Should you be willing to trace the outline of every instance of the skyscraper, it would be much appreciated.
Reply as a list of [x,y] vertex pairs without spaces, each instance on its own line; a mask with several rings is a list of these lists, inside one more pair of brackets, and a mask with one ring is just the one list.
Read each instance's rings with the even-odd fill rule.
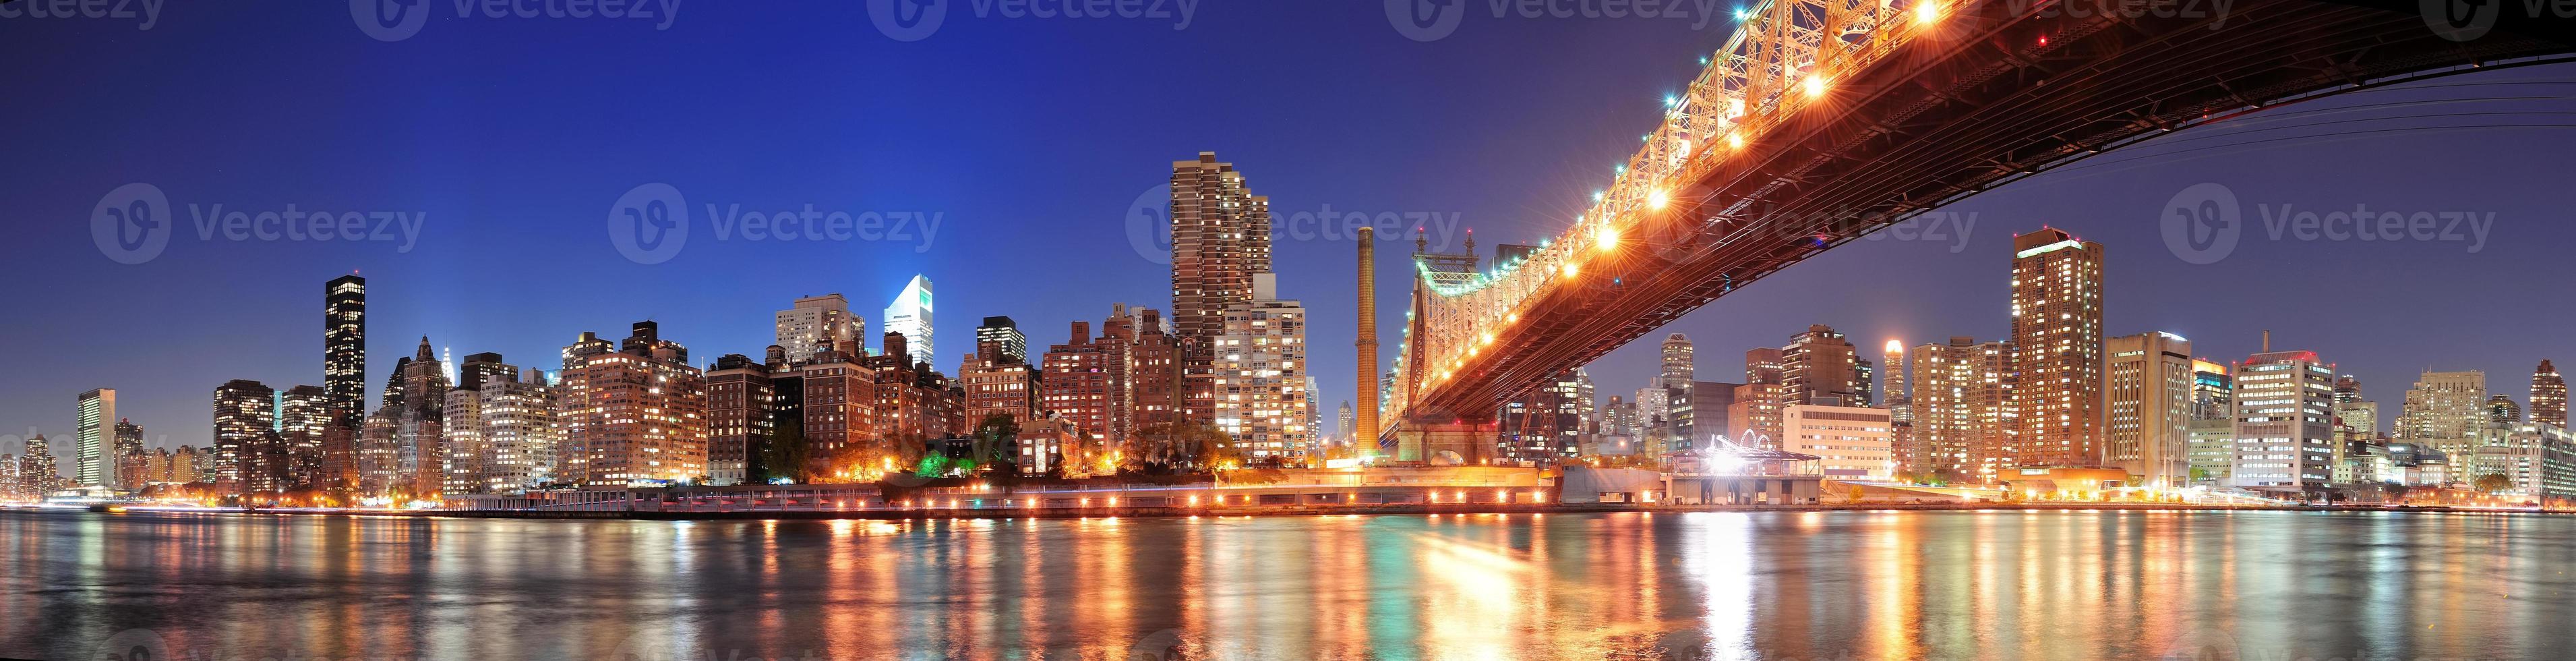
[[2565,429],[2568,424],[2566,382],[2550,361],[2543,359],[2532,376],[2529,398],[2530,417],[2533,422],[2555,425]]
[[935,352],[933,348],[933,309],[932,284],[925,276],[917,275],[908,281],[903,289],[884,310],[883,317],[887,332],[902,334],[906,339],[905,345],[909,351],[908,364],[935,364]]
[[1304,457],[1317,450],[1307,385],[1306,314],[1300,301],[1278,298],[1275,275],[1257,272],[1252,299],[1229,306],[1223,313],[1224,332],[1211,338],[1215,370],[1210,380],[1215,425],[1234,439],[1235,449],[1250,458],[1277,457]]
[[79,394],[76,434],[76,485],[85,487],[100,486],[113,488],[120,487],[115,481],[109,455],[113,438],[112,426],[117,419],[115,389],[99,388]]
[[2088,466],[2102,464],[2101,429],[2103,274],[2103,247],[2051,227],[2015,237],[2012,281],[2012,362],[2011,413],[2017,424],[2010,461],[2017,466]]
[[1016,327],[1016,322],[1008,316],[987,316],[976,329],[976,355],[1000,362],[1029,364],[1028,345],[1025,334]]
[[1669,335],[1660,346],[1659,385],[1668,389],[1682,389],[1690,387],[1695,371],[1694,347],[1684,334],[1676,332]]
[[552,481],[561,435],[556,425],[552,390],[538,370],[529,369],[524,379],[515,376],[486,379],[480,386],[479,412],[483,423],[480,453],[474,460],[480,471],[481,491],[491,493],[519,493],[532,486]]
[[280,393],[276,421],[284,455],[277,466],[278,489],[323,485],[324,442],[329,430],[338,424],[326,386],[297,385]]
[[121,489],[138,490],[148,485],[149,477],[141,462],[144,452],[143,427],[120,418],[115,427],[115,441],[112,447],[112,465],[116,468],[116,485]]
[[2335,380],[2334,368],[2309,351],[2270,351],[2268,338],[2264,343],[2266,351],[2251,356],[2237,368],[2233,427],[2238,450],[2229,477],[2235,486],[2285,493],[2313,491],[2332,482],[2334,455],[2332,384]]
[[2192,418],[2194,376],[2190,341],[2172,333],[2153,332],[2107,339],[2104,351],[2109,360],[2103,371],[2106,381],[2102,389],[2106,399],[2104,408],[2105,462],[2143,479],[2142,485],[2164,488],[2182,487],[2189,482],[2189,424]]
[[1268,198],[1250,194],[1242,174],[1230,163],[1219,162],[1213,152],[1201,152],[1195,160],[1174,162],[1170,186],[1172,302],[1176,332],[1184,344],[1183,367],[1188,395],[1183,418],[1199,423],[1214,420],[1214,338],[1225,333],[1228,309],[1256,300],[1254,275],[1271,272],[1271,223]]
[[337,426],[354,431],[362,425],[365,410],[365,278],[352,274],[327,281],[325,289],[325,342],[324,389],[332,422]]
[[259,469],[259,458],[252,455],[262,450],[264,435],[272,432],[275,425],[275,390],[257,381],[236,379],[226,382],[213,391],[212,402],[214,452],[212,482],[216,483],[218,493],[236,494],[250,492],[254,475],[246,475],[245,468],[254,473]]
[[1924,470],[1943,480],[1991,483],[2008,459],[2005,450],[2010,420],[2006,413],[2009,396],[2007,383],[2010,346],[2000,342],[1977,343],[1972,337],[1955,336],[1946,343],[1915,346],[1910,361],[1913,367],[1909,405],[1913,412],[1913,435],[1932,459]]
[[775,344],[783,349],[786,362],[791,365],[800,365],[811,361],[819,351],[835,350],[856,354],[865,335],[865,320],[849,312],[847,299],[839,293],[797,298],[790,309],[777,312],[775,316]]

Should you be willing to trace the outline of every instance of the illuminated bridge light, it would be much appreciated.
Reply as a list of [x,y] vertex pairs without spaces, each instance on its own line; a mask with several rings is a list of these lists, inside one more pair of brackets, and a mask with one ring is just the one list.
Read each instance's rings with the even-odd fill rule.
[[1606,223],[1596,229],[1595,236],[1596,248],[1602,250],[1614,248],[1619,238],[1617,230]]
[[1825,91],[1826,83],[1825,79],[1820,75],[1812,75],[1803,81],[1803,88],[1806,95],[1810,97],[1820,96]]
[[1669,192],[1658,188],[1650,194],[1649,201],[1651,207],[1655,209],[1663,209],[1669,202]]
[[1937,22],[1942,16],[1942,9],[1940,3],[1926,0],[1915,5],[1915,17],[1918,23],[1927,24]]

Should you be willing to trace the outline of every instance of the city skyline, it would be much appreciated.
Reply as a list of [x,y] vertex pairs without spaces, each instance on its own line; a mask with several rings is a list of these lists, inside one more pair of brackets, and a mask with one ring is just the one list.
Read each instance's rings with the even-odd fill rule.
[[[771,334],[769,317],[799,295],[841,290],[869,309],[915,272],[940,282],[953,319],[1008,315],[1037,330],[1093,318],[1109,303],[1169,309],[1162,267],[1132,246],[1121,212],[1168,179],[1168,163],[1207,149],[1240,166],[1285,219],[1324,210],[1422,212],[1435,241],[1454,244],[1472,227],[1491,245],[1553,235],[1607,173],[1564,154],[1597,154],[1605,165],[1635,145],[1614,129],[1524,147],[1476,146],[1478,136],[1508,135],[1554,117],[1611,127],[1649,123],[1656,91],[1678,85],[1704,35],[1675,29],[1597,35],[1506,23],[1438,45],[1491,57],[1493,69],[1466,68],[1441,85],[1377,92],[1403,108],[1441,109],[1441,94],[1474,88],[1480,101],[1533,108],[1534,117],[1484,118],[1454,131],[1400,138],[1408,123],[1383,119],[1340,130],[1422,154],[1493,152],[1503,165],[1477,165],[1465,178],[1399,163],[1361,166],[1295,148],[1323,136],[1276,121],[1242,125],[1155,115],[1173,126],[1138,144],[1092,145],[1015,158],[985,178],[1030,185],[1026,194],[991,198],[905,176],[870,177],[882,185],[721,179],[690,166],[622,167],[604,160],[561,159],[540,186],[506,183],[517,168],[498,163],[462,186],[494,201],[463,204],[422,186],[345,185],[336,172],[290,168],[265,181],[238,177],[187,135],[10,134],[14,150],[46,157],[157,146],[173,158],[144,167],[107,167],[44,189],[0,185],[0,201],[27,219],[74,219],[122,183],[149,181],[187,204],[420,208],[430,214],[417,244],[230,242],[181,235],[160,259],[132,266],[102,258],[78,222],[35,222],[41,254],[0,265],[23,282],[62,272],[85,276],[82,286],[24,292],[31,308],[97,316],[123,308],[206,319],[242,341],[226,352],[164,353],[147,327],[121,325],[70,335],[30,319],[10,323],[46,380],[0,384],[0,430],[72,437],[68,393],[104,386],[121,390],[120,415],[147,426],[151,447],[208,446],[200,401],[206,390],[237,377],[282,386],[318,383],[310,298],[286,294],[352,270],[370,278],[371,382],[421,334],[457,351],[546,356],[578,331],[652,317],[712,355],[755,352]],[[1952,335],[2005,336],[1994,262],[2012,233],[2052,224],[2114,247],[2106,285],[2105,335],[2167,330],[2192,338],[2199,356],[2231,362],[2253,353],[2261,329],[2325,354],[2384,394],[2427,366],[2515,375],[2564,348],[2543,334],[2444,322],[2510,302],[2530,305],[2546,328],[2564,308],[2547,287],[2480,300],[2520,264],[2540,263],[2571,229],[2555,222],[2544,168],[2524,148],[2566,139],[2556,132],[2497,129],[2276,144],[2241,159],[2209,160],[2186,144],[2139,146],[2121,162],[2040,175],[1942,209],[1969,236],[1856,242],[1731,296],[1664,329],[1688,333],[1715,356],[1774,343],[1808,324],[1829,323],[1866,347],[1893,337],[1914,345]],[[700,235],[674,260],[648,266],[623,259],[600,231],[600,216],[620,192],[668,179],[696,206],[918,208],[949,213],[949,228],[931,242],[764,244],[712,240],[710,219],[698,218]],[[2198,267],[2171,256],[2150,221],[2177,192],[2203,181],[2227,182],[2261,230],[2260,206],[2493,211],[2499,238],[2469,254],[2465,242],[2381,243],[2247,239],[2225,262]],[[1350,374],[1350,242],[1309,235],[1276,241],[1282,292],[1320,313],[1312,330],[1317,375]],[[2403,303],[2413,313],[2362,326],[2321,317],[2349,299],[2303,302],[2273,320],[2228,313],[2268,296],[2229,283],[2314,273]],[[1581,59],[1675,61],[1671,70],[1547,75],[1542,93],[1494,85],[1508,68],[1534,60],[1509,48],[1516,38],[1564,45]],[[531,275],[575,279],[622,278],[662,296],[563,299],[508,282]],[[1640,341],[1590,364],[1603,392],[1629,392],[1654,372],[1653,348]],[[755,133],[745,149],[794,162],[877,149],[816,147]],[[2457,170],[2379,174],[2368,156],[2396,149],[2466,164]],[[707,276],[756,253],[825,266],[747,273],[709,284]],[[2457,93],[2399,88],[2302,105],[2303,112]],[[495,47],[514,25],[410,45],[425,51]],[[1325,32],[1385,29],[1329,10],[1284,19]],[[974,233],[966,219],[1057,218],[1020,227],[1025,238]],[[1409,45],[1371,42],[1365,52],[1338,54],[1324,64],[1334,74]],[[1410,232],[1381,238],[1380,270],[1401,275]],[[245,57],[277,57],[294,48],[340,48],[319,35],[249,50]],[[1000,34],[962,30],[923,47],[964,52]],[[2482,82],[2550,81],[2563,66],[2487,73]],[[145,52],[208,37],[203,24],[156,35]],[[78,50],[96,46],[76,29],[27,35]],[[1499,196],[1461,179],[1548,181]],[[1380,295],[1381,336],[1393,337],[1402,297]],[[275,128],[296,116],[252,117],[224,107],[213,117]],[[1142,32],[1158,48],[1200,42],[1207,34]],[[1355,399],[1342,378],[1320,378],[1320,401]],[[609,135],[575,132],[541,147],[604,145]],[[1121,33],[1044,33],[1063,44],[1106,42]],[[1257,65],[1270,57],[1230,51],[1211,67]],[[28,85],[82,70],[0,73]],[[1141,47],[1096,55],[1104,67],[1141,58]],[[462,266],[489,260],[534,271],[479,273]],[[1047,255],[1091,255],[1103,262],[1039,266]],[[1882,263],[1922,276],[1893,281],[1870,275]],[[326,27],[345,31],[346,17],[286,17]],[[2185,139],[2233,135],[2222,125],[2186,131]],[[424,85],[444,82],[436,71],[405,69]],[[1411,63],[1389,75],[1429,76],[1434,70]],[[1052,176],[1058,163],[1084,163],[1070,176]],[[2291,177],[2275,172],[2291,166],[2326,176]],[[2482,94],[2505,96],[2528,86],[2504,84]],[[2415,264],[2422,274],[2389,272],[2388,263]],[[709,29],[738,17],[708,11]],[[326,125],[327,134],[355,140],[352,129]],[[220,268],[226,278],[185,277]],[[696,137],[672,146],[704,150]]]

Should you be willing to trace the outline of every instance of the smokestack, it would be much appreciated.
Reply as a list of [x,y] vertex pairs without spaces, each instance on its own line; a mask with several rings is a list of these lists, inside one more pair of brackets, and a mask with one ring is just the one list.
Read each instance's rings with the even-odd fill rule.
[[1358,428],[1351,433],[1355,450],[1363,443],[1374,445],[1380,429],[1379,417],[1380,405],[1377,384],[1378,356],[1377,323],[1375,317],[1373,227],[1363,226],[1358,228],[1357,305],[1357,364],[1355,386],[1358,403],[1355,422]]
[[2270,330],[2266,329],[2262,331],[2261,347],[2260,351],[2266,354],[2270,352],[2271,335]]

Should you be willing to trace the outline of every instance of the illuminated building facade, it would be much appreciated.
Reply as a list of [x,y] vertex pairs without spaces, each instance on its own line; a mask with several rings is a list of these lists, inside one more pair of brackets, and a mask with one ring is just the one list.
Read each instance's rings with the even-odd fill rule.
[[[743,484],[755,477],[749,472],[756,456],[766,448],[772,429],[774,396],[771,366],[739,354],[729,354],[719,358],[707,371],[709,484],[718,486]],[[872,396],[873,375],[866,379]],[[872,405],[873,396],[862,399]]]
[[1182,341],[1186,393],[1183,418],[1192,422],[1213,422],[1216,417],[1215,338],[1227,333],[1227,318],[1233,308],[1256,301],[1255,274],[1271,273],[1271,222],[1268,198],[1251,194],[1241,173],[1230,163],[1219,162],[1213,152],[1201,152],[1195,160],[1174,162],[1170,185],[1172,300],[1175,331]]
[[1991,484],[2008,460],[2005,445],[2010,425],[2007,384],[2010,347],[2002,342],[1977,343],[1972,337],[1951,337],[1946,344],[1923,344],[1912,349],[1909,403],[1913,414],[1912,434],[1931,457],[1925,470],[1941,480]]
[[111,426],[117,418],[116,405],[116,393],[114,389],[101,388],[80,393],[77,402],[75,485],[81,486],[97,486],[116,487],[110,457],[113,434]]
[[2532,377],[2529,396],[2531,422],[2554,425],[2564,430],[2568,425],[2567,408],[2567,386],[2563,377],[2549,360],[2541,360]]
[[2228,480],[2236,487],[2279,492],[2312,491],[2331,484],[2336,453],[2333,420],[2334,368],[2309,351],[2267,351],[2250,357],[2235,369],[2234,434],[2238,449]]
[[564,426],[562,481],[588,488],[624,488],[628,486],[694,482],[707,474],[706,390],[703,371],[689,364],[685,347],[658,337],[657,323],[636,322],[631,335],[615,350],[608,350],[607,343],[588,331],[565,350],[565,366],[557,388],[557,419]]
[[1215,425],[1234,439],[1234,448],[1249,458],[1302,457],[1316,450],[1310,399],[1307,392],[1306,313],[1299,301],[1277,298],[1275,275],[1256,273],[1252,299],[1230,306],[1223,313],[1223,331],[1211,339],[1215,369],[1211,383]]
[[[902,290],[884,310],[883,317],[887,332],[901,335],[906,338],[905,346],[908,350],[908,362],[918,364],[935,364],[935,352],[933,346],[933,307],[932,284],[925,276],[917,275],[910,279]],[[889,346],[886,353],[895,353],[894,348]]]
[[1783,432],[1778,449],[1817,457],[1821,474],[1828,479],[1876,481],[1893,481],[1897,467],[1890,411],[1877,408],[1806,404],[1793,404],[1781,408]]
[[2471,456],[2487,434],[2490,418],[2486,403],[2488,395],[2486,380],[2481,370],[2439,372],[2426,370],[2407,392],[2400,414],[2395,423],[2395,438],[2430,448],[2454,458]]
[[839,292],[825,295],[797,298],[789,309],[780,311],[774,315],[776,345],[782,349],[785,362],[791,365],[799,365],[812,361],[821,351],[839,351],[852,354],[860,353],[860,343],[865,336],[865,320],[850,313],[847,299]]
[[2012,281],[2012,385],[2009,406],[2016,430],[2009,442],[2011,464],[2018,467],[2097,466],[2103,462],[2101,419],[2103,376],[2103,247],[2052,228],[2015,236]]
[[2189,425],[2192,419],[2194,370],[2189,340],[2171,333],[2155,332],[2110,338],[2106,342],[2107,365],[2102,370],[2106,380],[2101,391],[2106,397],[2103,423],[2105,462],[2128,471],[2143,486],[2166,488],[2186,486],[2189,482]]
[[365,321],[366,279],[353,274],[330,280],[325,287],[325,358],[323,386],[332,426],[354,431],[362,426],[365,413]]

